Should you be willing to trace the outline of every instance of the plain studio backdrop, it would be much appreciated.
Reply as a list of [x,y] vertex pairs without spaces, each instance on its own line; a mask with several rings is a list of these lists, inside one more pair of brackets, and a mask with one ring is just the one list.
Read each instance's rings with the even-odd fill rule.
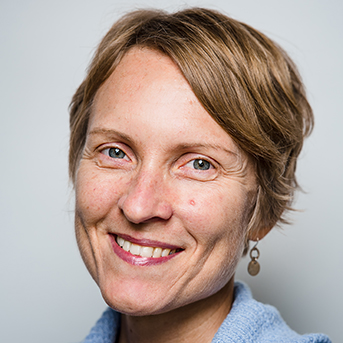
[[343,77],[342,23],[343,5],[342,0],[260,0],[169,1],[63,0],[56,1],[30,0],[0,0],[0,92],[1,167],[0,200],[1,222],[0,257],[1,271],[0,294],[0,341],[6,343],[80,342],[106,307],[96,285],[87,272],[79,255],[73,232],[73,192],[67,177],[68,125],[68,105],[75,90],[83,78],[84,72],[96,45],[112,23],[124,13],[136,8],[156,7],[172,11],[189,6],[201,6],[220,10],[257,28],[282,45],[296,62],[303,77],[316,118],[316,125],[312,136],[306,143],[298,167],[299,180],[307,194],[298,194],[296,207],[304,211],[292,215],[293,225],[274,230],[259,244],[261,271],[256,278],[248,276],[246,269],[249,259],[243,258],[236,277],[247,282],[258,300],[276,306],[288,324],[299,333],[326,332],[336,342],[342,341],[343,237],[342,231],[343,157],[342,83]]

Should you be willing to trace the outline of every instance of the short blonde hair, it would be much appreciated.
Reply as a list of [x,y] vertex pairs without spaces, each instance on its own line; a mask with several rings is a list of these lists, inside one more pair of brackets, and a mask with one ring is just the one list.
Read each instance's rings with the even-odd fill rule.
[[73,97],[70,108],[70,136],[69,170],[71,178],[74,182],[79,161],[84,147],[93,100],[100,87],[112,73],[126,52],[133,46],[141,46],[157,50],[169,56],[178,66],[202,105],[213,118],[254,161],[258,183],[258,191],[255,208],[251,216],[249,229],[254,230],[272,227],[279,222],[286,222],[283,215],[285,211],[291,209],[295,189],[298,188],[295,173],[297,160],[303,144],[304,137],[311,132],[313,124],[313,116],[311,108],[306,98],[304,87],[296,67],[287,54],[274,42],[261,33],[247,25],[215,11],[201,8],[193,8],[171,14],[156,10],[138,10],[124,16],[112,26],[99,45],[96,51],[85,78]]

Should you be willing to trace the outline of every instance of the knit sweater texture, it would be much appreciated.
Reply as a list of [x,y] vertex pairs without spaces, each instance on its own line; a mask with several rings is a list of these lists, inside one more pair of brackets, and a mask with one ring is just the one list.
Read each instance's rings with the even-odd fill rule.
[[[249,287],[240,282],[235,282],[235,299],[230,312],[218,330],[211,343],[331,343],[331,341],[326,335],[320,334],[313,334],[299,335],[288,327],[281,317],[279,313],[274,307],[260,303],[253,299]],[[88,335],[82,343],[114,343],[120,328],[120,313],[108,308],[97,322]]]

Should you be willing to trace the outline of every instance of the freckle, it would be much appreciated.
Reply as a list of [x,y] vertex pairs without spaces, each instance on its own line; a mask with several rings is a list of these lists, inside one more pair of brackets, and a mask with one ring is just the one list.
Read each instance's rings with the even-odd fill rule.
[[194,200],[190,200],[190,203],[193,207],[195,205],[195,201]]

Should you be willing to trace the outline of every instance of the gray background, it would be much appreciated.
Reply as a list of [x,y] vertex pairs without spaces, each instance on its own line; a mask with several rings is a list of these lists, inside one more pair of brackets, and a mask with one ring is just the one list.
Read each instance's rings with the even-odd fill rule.
[[270,0],[180,1],[86,0],[68,1],[0,0],[0,121],[1,167],[0,200],[1,222],[0,255],[1,280],[0,285],[0,342],[78,342],[84,337],[105,307],[97,287],[88,274],[78,254],[73,231],[73,193],[67,178],[68,121],[67,109],[71,96],[82,78],[95,46],[114,20],[126,11],[139,7],[158,7],[173,11],[188,5],[204,6],[221,10],[259,29],[281,44],[297,63],[303,76],[316,117],[316,126],[312,137],[307,141],[299,165],[298,178],[308,194],[298,194],[297,207],[305,211],[293,214],[294,225],[275,230],[260,243],[262,271],[256,278],[248,277],[246,270],[248,259],[243,259],[236,276],[249,283],[256,298],[276,306],[290,326],[301,333],[322,331],[330,335],[334,342],[342,341],[343,238],[342,229],[343,160],[342,115],[342,83],[343,75],[342,24],[343,2],[339,0],[296,0],[280,1]]

